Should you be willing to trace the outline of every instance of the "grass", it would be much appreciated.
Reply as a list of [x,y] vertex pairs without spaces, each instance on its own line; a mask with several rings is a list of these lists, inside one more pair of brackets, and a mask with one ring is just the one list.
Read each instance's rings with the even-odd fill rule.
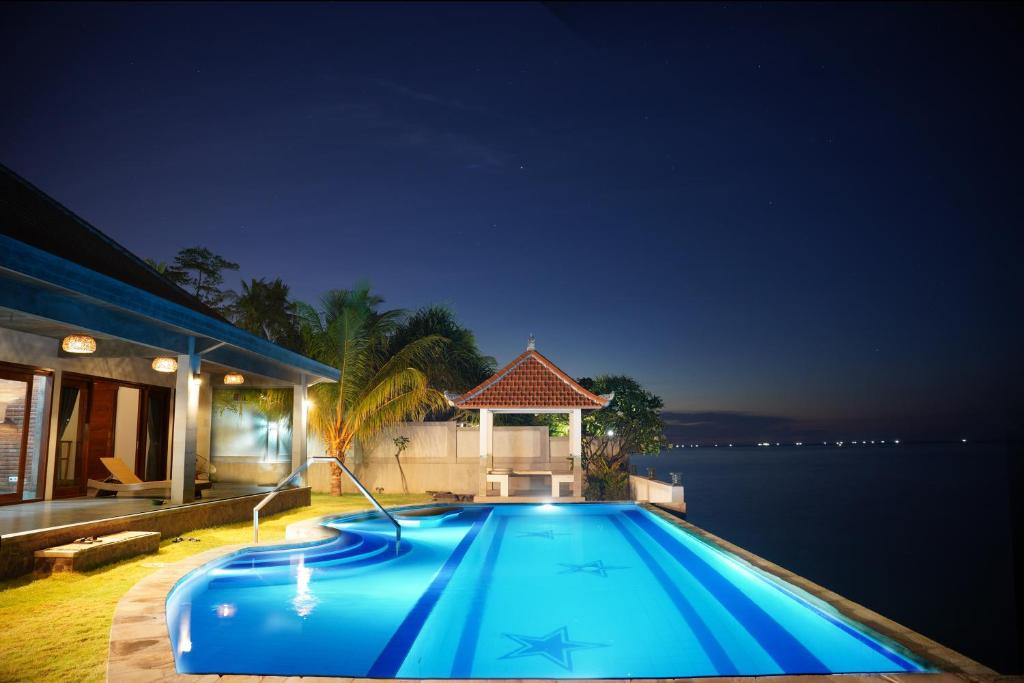
[[[0,681],[105,681],[110,626],[117,601],[136,583],[158,569],[164,563],[172,563],[194,554],[225,545],[252,542],[252,522],[241,522],[189,532],[184,536],[198,538],[200,542],[173,543],[169,540],[163,541],[157,554],[144,555],[82,573],[54,575],[44,579],[22,577],[0,582]],[[358,511],[369,507],[365,499],[357,495],[342,496],[312,495],[312,506],[288,511],[260,520],[261,541],[282,541],[287,524],[315,516]],[[380,495],[380,502],[386,506],[428,502],[428,495]]]

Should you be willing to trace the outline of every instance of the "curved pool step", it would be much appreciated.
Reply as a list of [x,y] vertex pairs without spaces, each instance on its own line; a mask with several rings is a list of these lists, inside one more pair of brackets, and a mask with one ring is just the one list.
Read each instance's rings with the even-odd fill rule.
[[387,542],[372,535],[357,534],[350,532],[339,532],[339,536],[327,543],[317,545],[303,551],[298,551],[294,548],[266,551],[253,550],[236,557],[224,567],[232,569],[284,566],[293,565],[299,555],[303,556],[306,564],[336,559],[373,551]]
[[294,582],[299,568],[315,573],[317,580],[327,579],[332,574],[386,562],[406,554],[412,549],[408,542],[403,542],[396,553],[395,542],[373,536],[369,536],[356,546],[351,546],[336,552],[295,555],[291,560],[284,562],[269,562],[258,564],[242,559],[238,559],[222,567],[210,570],[211,579],[208,585],[210,589],[231,589],[244,586],[274,584],[285,584]]

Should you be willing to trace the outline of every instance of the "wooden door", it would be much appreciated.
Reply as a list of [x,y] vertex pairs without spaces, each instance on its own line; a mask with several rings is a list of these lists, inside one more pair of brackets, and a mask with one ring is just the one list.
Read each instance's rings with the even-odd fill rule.
[[106,457],[114,457],[114,425],[118,383],[97,380],[92,382],[87,431],[86,465],[87,477],[102,482],[111,474],[99,459]]

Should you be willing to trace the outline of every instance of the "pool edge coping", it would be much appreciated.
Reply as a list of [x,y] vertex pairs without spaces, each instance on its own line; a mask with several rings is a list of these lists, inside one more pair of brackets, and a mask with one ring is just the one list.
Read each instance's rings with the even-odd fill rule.
[[998,672],[901,624],[783,567],[757,555],[679,517],[654,503],[640,503],[642,507],[665,521],[693,534],[723,550],[740,558],[756,568],[795,586],[832,607],[845,617],[863,624],[900,645],[916,656],[939,668],[941,672],[974,676],[1001,676]]
[[[383,680],[455,682],[465,679],[377,679],[342,677],[250,675],[184,674],[177,673],[167,624],[166,601],[169,593],[185,575],[202,565],[256,544],[230,544],[202,552],[160,568],[131,587],[120,599],[115,608],[109,636],[106,680],[113,683],[128,681],[135,683],[294,683],[300,681],[315,683],[378,683]],[[831,683],[842,681],[861,683],[901,683],[915,681],[930,683],[1001,683],[1005,681],[1024,681],[1024,677],[1001,675],[966,657],[851,601],[650,504],[640,504],[643,508],[681,528],[696,534],[757,567],[797,586],[834,607],[846,616],[861,621],[930,662],[937,662],[945,670],[937,672],[877,674],[825,674],[645,679],[596,679],[603,683],[628,683],[635,680],[722,683],[763,679],[770,682]],[[320,523],[344,514],[313,517],[290,524],[286,530],[286,543],[312,541],[332,536],[334,531]],[[549,683],[558,683],[564,679],[469,679],[464,683],[484,683],[489,680],[526,680]],[[425,504],[412,504],[387,508],[393,511]],[[943,661],[948,660],[956,670],[946,670]],[[293,527],[297,538],[290,537]],[[921,654],[920,645],[928,648]],[[907,634],[913,638],[908,645]]]

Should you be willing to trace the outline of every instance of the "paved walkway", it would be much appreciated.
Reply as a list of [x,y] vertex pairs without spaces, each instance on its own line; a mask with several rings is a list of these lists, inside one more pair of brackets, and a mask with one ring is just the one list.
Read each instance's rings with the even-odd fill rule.
[[[15,504],[0,507],[0,536],[28,531],[111,518],[173,507],[167,502],[158,506],[150,498],[130,498],[112,497],[96,498],[82,497],[68,499]],[[198,502],[236,497],[269,491],[271,487],[241,484],[217,483],[211,488],[203,492],[203,496]]]

